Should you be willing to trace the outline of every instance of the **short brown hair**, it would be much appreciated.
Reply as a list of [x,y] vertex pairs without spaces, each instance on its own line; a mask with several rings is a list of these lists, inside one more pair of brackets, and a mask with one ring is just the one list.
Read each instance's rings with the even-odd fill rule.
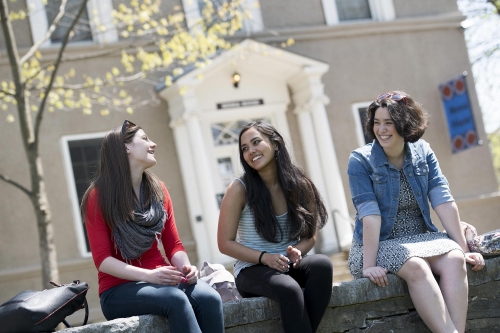
[[379,107],[383,107],[387,108],[390,116],[393,121],[398,134],[405,140],[403,141],[412,143],[418,141],[424,133],[429,123],[429,114],[423,109],[422,105],[415,101],[411,96],[404,92],[400,91],[393,91],[387,94],[390,95],[401,95],[405,97],[401,100],[397,101],[389,97],[378,99],[371,103],[366,112],[366,120],[365,131],[368,137],[377,140],[373,130],[374,124],[374,119],[376,111]]

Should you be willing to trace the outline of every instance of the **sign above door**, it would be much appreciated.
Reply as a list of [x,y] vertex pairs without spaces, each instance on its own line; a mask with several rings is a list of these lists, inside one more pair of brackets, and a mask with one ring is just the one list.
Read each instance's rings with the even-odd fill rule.
[[251,100],[233,101],[227,102],[217,103],[217,109],[226,109],[233,108],[250,107],[259,105],[263,105],[264,103],[263,99],[249,99]]

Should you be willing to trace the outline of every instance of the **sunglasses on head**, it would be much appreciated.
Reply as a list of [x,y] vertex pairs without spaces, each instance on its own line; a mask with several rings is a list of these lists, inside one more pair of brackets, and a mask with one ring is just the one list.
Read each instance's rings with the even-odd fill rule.
[[122,126],[121,132],[123,136],[123,134],[125,134],[126,129],[130,127],[136,126],[137,125],[128,120],[125,120]]
[[379,102],[383,99],[385,99],[389,98],[397,102],[401,101],[402,99],[407,105],[407,97],[401,94],[395,93],[384,93],[386,94],[382,94],[377,97],[377,102]]

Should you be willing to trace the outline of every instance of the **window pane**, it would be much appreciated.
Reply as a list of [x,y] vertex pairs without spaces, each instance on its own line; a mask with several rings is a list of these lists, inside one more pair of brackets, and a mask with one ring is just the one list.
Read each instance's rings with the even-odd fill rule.
[[366,115],[367,107],[361,107],[363,108],[358,108],[359,115],[362,129],[362,132],[364,136],[365,142],[365,144],[372,142],[368,137],[366,134],[365,128],[366,120]]
[[[78,199],[78,203],[80,204],[84,194],[88,187],[92,178],[97,170],[99,162],[99,151],[101,146],[102,138],[92,139],[73,141],[69,141],[68,143],[74,178],[73,180],[76,188]],[[90,252],[86,230],[86,228],[82,228],[84,233],[87,251]]]
[[[212,15],[213,19],[216,14],[217,16],[217,10],[225,5],[229,1],[225,0],[210,0],[213,4],[214,12]],[[200,18],[206,21],[206,17],[203,15],[203,11],[207,4],[207,1],[210,1],[208,0],[198,0],[198,6]],[[240,31],[244,30],[244,29],[243,25],[241,29],[237,31]]]
[[71,147],[70,145],[70,156],[73,163],[81,162],[83,157],[81,153],[81,151],[80,147]]
[[92,146],[87,146],[83,147],[84,151],[84,154],[86,158],[86,160],[93,161],[97,162],[98,158],[99,147],[94,146],[96,145],[90,145]]
[[[61,43],[67,31],[71,25],[83,2],[83,0],[68,0],[65,10],[65,14],[60,20],[56,28],[51,37],[51,41],[55,43]],[[74,35],[69,42],[77,41],[92,40],[92,36],[87,9],[86,8],[80,17],[73,30]],[[61,4],[61,0],[47,0],[46,11],[49,26],[50,26],[59,12],[59,8]]]
[[339,21],[343,21],[365,19],[370,19],[372,18],[368,0],[336,0],[337,9],[338,13]]
[[265,119],[248,119],[229,122],[223,123],[213,123],[211,127],[212,134],[215,146],[220,146],[234,144],[238,144],[239,135],[242,129],[249,123],[255,121],[262,121],[269,122],[269,120],[264,118]]
[[83,163],[82,164],[78,163],[80,164],[73,164],[73,168],[74,180],[77,181],[85,181],[86,179],[85,167]]

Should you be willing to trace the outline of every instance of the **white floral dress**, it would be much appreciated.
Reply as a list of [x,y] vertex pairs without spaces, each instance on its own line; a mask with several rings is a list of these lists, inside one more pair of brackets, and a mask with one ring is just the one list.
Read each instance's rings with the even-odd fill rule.
[[[418,257],[425,258],[444,254],[456,249],[463,251],[455,241],[451,240],[447,234],[443,232],[428,232],[424,219],[419,208],[418,203],[402,169],[399,174],[401,183],[398,202],[398,210],[394,227],[388,239],[379,242],[379,246],[376,265],[385,268],[391,273],[396,274],[405,262],[412,257]],[[352,276],[355,278],[361,278],[363,267],[363,245],[353,239],[348,261],[349,268]]]

